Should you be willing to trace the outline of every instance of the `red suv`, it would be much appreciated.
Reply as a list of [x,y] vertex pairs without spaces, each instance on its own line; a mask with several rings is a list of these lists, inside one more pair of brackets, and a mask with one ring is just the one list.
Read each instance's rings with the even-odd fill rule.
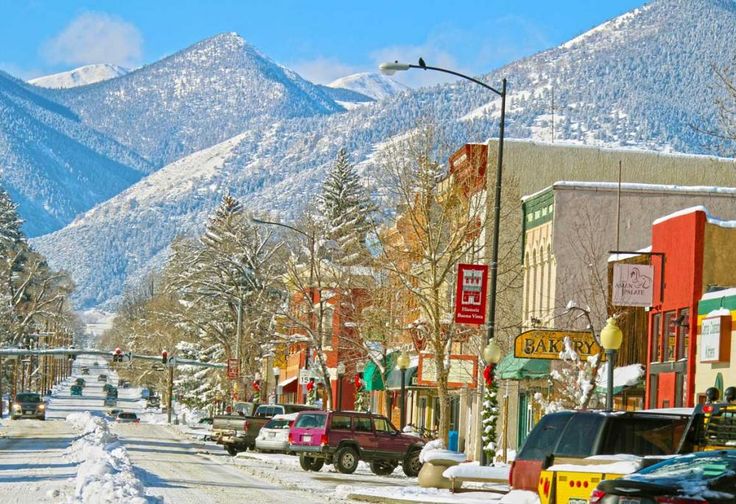
[[378,475],[390,475],[400,463],[406,476],[416,477],[422,465],[419,459],[419,454],[424,444],[422,440],[414,435],[402,434],[394,427],[386,417],[363,412],[334,412],[310,411],[299,413],[289,433],[289,450],[299,454],[301,467],[308,471],[319,471],[324,464],[334,464],[338,471],[345,474],[351,474],[356,470],[359,460],[369,461],[372,472]]

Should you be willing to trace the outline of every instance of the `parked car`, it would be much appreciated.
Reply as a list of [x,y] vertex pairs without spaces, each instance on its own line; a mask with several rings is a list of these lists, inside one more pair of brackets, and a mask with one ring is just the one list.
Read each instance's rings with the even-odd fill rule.
[[84,379],[80,377],[75,380],[75,384],[81,387],[84,387],[86,383]]
[[99,382],[107,382],[108,376],[104,374],[99,374],[97,380]]
[[619,504],[674,503],[733,504],[736,500],[736,450],[721,450],[700,452],[673,457],[629,475],[616,479],[602,481],[593,492],[589,500],[590,504]]
[[130,382],[126,380],[125,380],[121,382],[120,385],[122,388],[126,389],[130,387]]
[[121,423],[139,423],[140,420],[135,413],[129,412],[119,412],[116,418],[116,422]]
[[639,456],[676,454],[680,450],[692,451],[693,441],[685,435],[690,429],[693,415],[686,412],[659,412],[655,410],[630,412],[567,411],[548,414],[543,417],[528,436],[511,467],[509,481],[514,489],[538,491],[541,471],[554,464],[574,464],[590,456],[601,455],[626,454]]
[[76,384],[71,386],[70,390],[70,394],[73,396],[82,396],[83,389],[82,386]]
[[267,422],[260,430],[256,439],[255,448],[261,451],[289,452],[289,430],[299,413],[293,413],[291,414],[284,414],[276,415]]
[[11,410],[10,414],[12,420],[23,418],[32,418],[41,420],[45,420],[46,410],[46,405],[42,400],[40,394],[32,392],[18,392],[11,406]]
[[108,411],[108,415],[113,418],[116,418],[119,413],[123,412],[123,410],[122,409],[114,408],[109,410]]
[[117,406],[117,398],[115,397],[111,397],[107,396],[103,401],[103,406],[106,407],[113,407]]
[[[243,407],[243,414],[218,415],[213,418],[213,435],[218,444],[222,444],[225,450],[233,456],[240,452],[255,448],[256,439],[262,427],[274,416],[280,414],[288,414],[308,410],[316,410],[319,406],[296,404],[271,404],[241,403]],[[246,411],[254,411],[250,416]]]
[[160,407],[160,397],[156,396],[149,396],[146,400],[146,408],[156,408]]
[[84,375],[89,375],[89,368],[87,367],[82,367],[81,370],[81,374]]
[[389,475],[400,463],[405,474],[411,477],[417,476],[422,466],[419,455],[424,443],[419,437],[399,432],[386,417],[362,412],[331,412],[316,411],[299,413],[289,434],[289,449],[299,454],[301,467],[305,470],[318,471],[325,463],[334,465],[340,473],[350,474],[355,471],[360,460],[369,461],[372,472],[378,475]]
[[117,399],[118,395],[118,389],[114,386],[107,389],[106,394],[107,397],[112,397]]

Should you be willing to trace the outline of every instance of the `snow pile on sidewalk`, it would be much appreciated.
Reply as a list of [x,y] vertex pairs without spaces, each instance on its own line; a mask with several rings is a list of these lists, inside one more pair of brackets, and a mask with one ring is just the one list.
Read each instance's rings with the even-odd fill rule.
[[493,480],[504,482],[508,481],[510,469],[510,465],[480,466],[478,462],[470,462],[448,467],[443,473],[444,478],[471,478]]
[[75,494],[72,503],[77,504],[88,504],[119,503],[146,504],[144,488],[133,472],[131,463],[126,450],[117,440],[117,436],[110,432],[107,422],[101,418],[92,416],[89,412],[71,414],[65,419],[82,433],[68,450],[67,455],[76,461],[82,461],[77,470]]

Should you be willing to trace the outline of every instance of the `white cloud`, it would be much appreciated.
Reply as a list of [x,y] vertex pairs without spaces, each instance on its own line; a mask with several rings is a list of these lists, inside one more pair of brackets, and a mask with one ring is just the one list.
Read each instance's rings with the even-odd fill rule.
[[327,84],[339,78],[366,70],[343,63],[334,58],[319,57],[312,60],[305,60],[288,65],[293,70],[306,79],[317,84]]
[[55,64],[81,65],[99,63],[110,63],[129,68],[141,65],[143,38],[139,30],[132,24],[119,18],[111,16],[105,13],[93,12],[85,12],[73,20],[56,36],[43,45],[41,52],[48,62]]

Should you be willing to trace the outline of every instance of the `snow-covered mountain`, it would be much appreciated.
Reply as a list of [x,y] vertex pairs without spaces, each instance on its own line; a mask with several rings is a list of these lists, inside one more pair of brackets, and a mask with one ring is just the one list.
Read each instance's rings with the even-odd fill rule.
[[57,89],[62,88],[71,88],[100,82],[127,74],[130,71],[120,66],[109,64],[94,64],[92,65],[87,65],[71,70],[40,77],[29,80],[29,83],[40,87]]
[[111,136],[159,166],[220,142],[249,129],[261,128],[283,119],[335,113],[344,110],[315,85],[303,79],[291,70],[277,64],[246,43],[243,38],[232,32],[210,38],[160,61],[133,71],[123,76],[93,85],[53,92],[50,96],[64,104],[79,115],[85,123]]
[[132,151],[81,123],[79,117],[69,109],[36,93],[36,88],[0,72],[0,182],[19,205],[21,217],[25,220],[24,231],[31,236],[51,232],[64,226],[80,213],[120,192],[151,171],[152,166]]
[[[93,106],[134,92],[161,117],[157,129],[169,124],[179,142],[187,138],[181,153],[197,145],[195,132],[207,136],[208,143],[218,137],[205,129],[219,127],[231,139],[169,165],[115,198],[84,214],[68,227],[33,242],[57,266],[71,269],[78,286],[77,302],[82,306],[105,304],[120,294],[126,278],[135,278],[162,260],[173,235],[200,228],[224,190],[244,200],[247,209],[278,213],[288,219],[311,201],[339,148],[344,146],[367,175],[371,173],[371,160],[377,149],[430,117],[439,123],[456,147],[467,141],[480,141],[496,133],[501,99],[481,87],[466,81],[401,93],[337,114],[325,104],[335,103],[318,90],[311,114],[260,115],[258,120],[238,121],[224,109],[203,120],[183,123],[190,128],[182,133],[182,113],[174,107],[171,113],[156,100],[170,100],[159,89],[178,89],[167,80],[179,81],[183,72],[165,59],[167,71],[156,79],[157,86],[145,87],[147,80],[112,89],[147,69],[104,83],[69,91],[64,101],[88,121],[129,145],[148,142],[147,112],[133,107],[120,117],[108,122]],[[510,137],[552,140],[563,142],[709,154],[733,153],[734,143],[722,143],[700,131],[717,130],[717,98],[722,92],[712,70],[732,63],[736,33],[736,4],[731,0],[657,0],[607,23],[563,45],[506,66],[480,78],[497,86],[503,77],[509,78],[507,133]],[[249,51],[206,50],[208,67],[223,68],[216,60]],[[211,97],[202,81],[188,90],[198,97]],[[176,157],[168,147],[158,154],[161,159]],[[194,64],[192,55],[178,61],[187,68]],[[142,150],[155,158],[156,149],[152,145]],[[217,84],[225,87],[234,83],[218,77]],[[255,100],[235,94],[238,103]],[[105,109],[111,116],[120,105]],[[237,38],[227,37],[242,49]],[[127,123],[130,133],[120,130]]]
[[375,73],[366,73],[353,74],[336,80],[326,86],[337,89],[344,89],[356,92],[374,99],[375,100],[380,100],[408,90],[409,88],[388,77]]

